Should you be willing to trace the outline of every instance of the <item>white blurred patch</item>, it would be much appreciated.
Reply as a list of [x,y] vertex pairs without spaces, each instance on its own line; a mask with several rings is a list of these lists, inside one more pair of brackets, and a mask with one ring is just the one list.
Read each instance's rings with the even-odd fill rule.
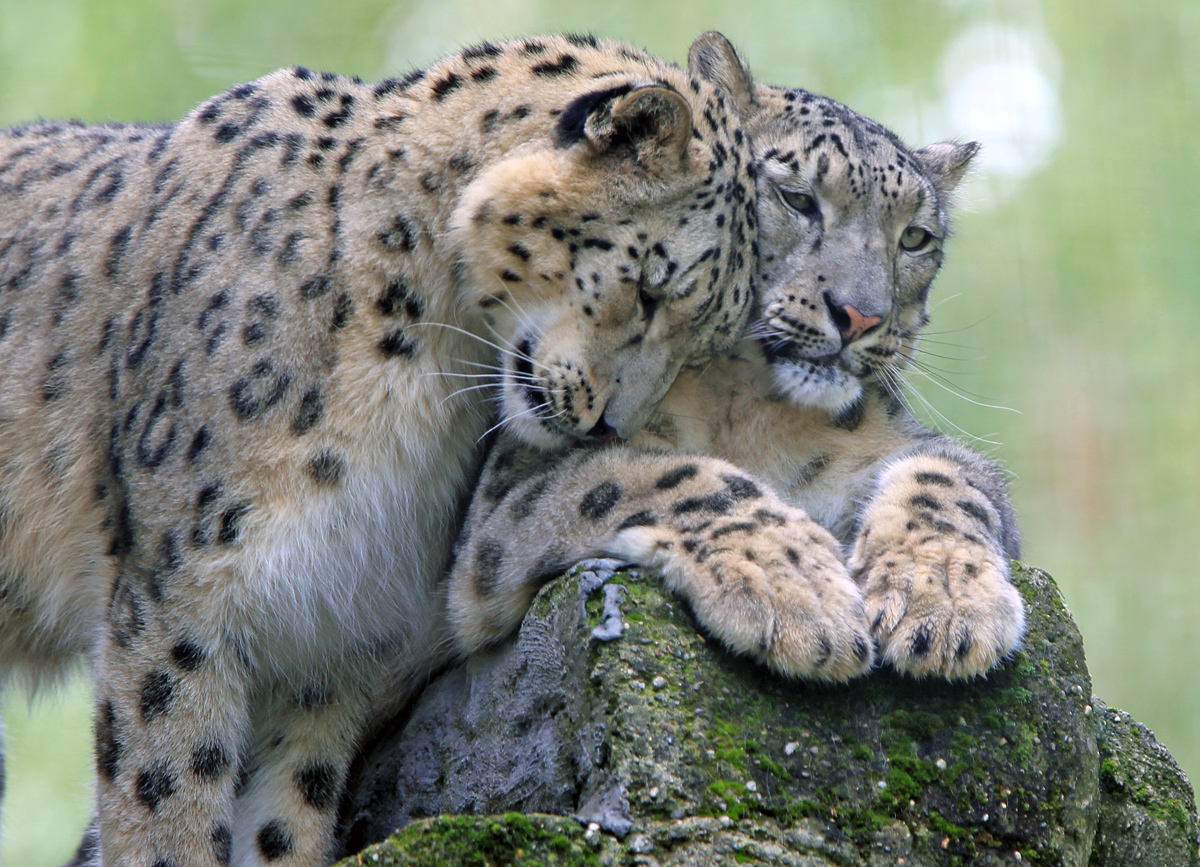
[[984,147],[975,163],[979,183],[973,184],[967,195],[978,205],[987,205],[1012,193],[1018,183],[1046,166],[1061,135],[1061,111],[1058,94],[1061,65],[1056,48],[1040,29],[990,24],[974,25],[951,43],[942,60],[943,112],[945,128],[952,137],[983,142]]
[[[937,93],[930,99],[911,87],[893,85],[876,86],[856,96],[851,105],[868,115],[887,120],[911,146],[918,147],[942,140],[980,141],[983,145],[959,199],[971,209],[986,210],[1013,195],[1023,181],[1047,166],[1062,134],[1059,88],[1062,64],[1057,49],[1038,24],[1015,25],[990,22],[971,25],[949,43],[942,56]],[[973,0],[960,0],[966,6]]]

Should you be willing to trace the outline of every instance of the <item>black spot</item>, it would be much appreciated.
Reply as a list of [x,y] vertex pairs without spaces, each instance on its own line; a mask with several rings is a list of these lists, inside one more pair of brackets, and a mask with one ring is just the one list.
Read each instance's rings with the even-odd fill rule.
[[820,667],[827,663],[832,653],[832,646],[826,634],[819,634],[819,651],[815,666]]
[[256,836],[256,841],[260,852],[266,860],[271,861],[277,860],[291,853],[293,846],[293,839],[282,820],[275,819],[262,826]]
[[669,490],[676,487],[688,479],[695,477],[698,473],[698,467],[694,464],[685,464],[666,473],[655,482],[655,487],[660,490]]
[[424,313],[424,303],[422,299],[411,292],[406,282],[401,278],[397,277],[388,283],[383,294],[376,300],[376,306],[380,313],[386,316],[393,316],[403,312],[413,319],[418,319]]
[[330,324],[331,330],[341,330],[352,316],[354,308],[352,298],[346,293],[340,293],[335,297],[334,304],[333,313]]
[[508,251],[522,260],[526,262],[530,261],[532,257],[528,249],[519,243],[514,242],[514,243],[508,246]]
[[111,700],[106,699],[101,706],[95,725],[96,759],[97,772],[101,779],[112,783],[119,771],[119,764],[123,749],[120,737],[120,731],[116,721],[114,706]]
[[112,628],[112,639],[119,647],[128,648],[131,644],[133,638],[144,630],[143,602],[129,581],[119,577],[114,584],[107,614],[107,618]]
[[311,98],[305,94],[297,94],[291,101],[294,109],[298,114],[304,117],[311,117],[315,114],[316,108],[315,104]]
[[135,794],[138,800],[151,811],[156,810],[160,803],[175,792],[175,778],[165,763],[159,763],[139,771],[135,785]]
[[948,476],[940,473],[932,472],[919,472],[915,474],[915,479],[918,484],[929,484],[944,487],[952,487],[954,483],[952,479]]
[[547,477],[543,477],[532,483],[519,497],[512,502],[510,507],[511,513],[516,520],[522,520],[528,518],[533,512],[536,505],[550,485],[551,480]]
[[[179,550],[179,545],[175,534],[171,531],[165,531],[160,540],[160,548],[159,569],[165,572],[173,572],[179,568],[181,561],[181,556]],[[151,596],[157,602],[160,597],[160,591],[156,590],[157,584],[151,583]]]
[[247,302],[246,311],[249,320],[243,328],[242,338],[245,345],[250,346],[260,342],[272,333],[278,314],[278,305],[274,297],[269,295],[259,295],[252,298]]
[[211,838],[214,858],[218,864],[227,867],[231,864],[232,850],[232,836],[230,828],[224,824],[219,824],[212,830]]
[[832,422],[833,426],[849,431],[855,431],[862,423],[865,416],[865,401],[860,398],[843,410],[838,415]]
[[411,252],[415,245],[415,234],[410,222],[402,216],[398,215],[393,217],[391,225],[379,233],[377,237],[384,247],[393,252]]
[[493,79],[499,74],[493,66],[483,66],[471,73],[472,80],[477,83],[484,83]]
[[598,520],[604,517],[614,508],[621,498],[622,494],[621,488],[613,481],[605,481],[588,491],[581,500],[578,511],[581,516],[593,520]]
[[176,665],[185,671],[195,671],[205,660],[206,654],[202,647],[190,641],[181,641],[173,646],[171,653],[172,658]]
[[704,496],[685,499],[674,505],[672,510],[676,515],[680,515],[695,512],[701,512],[721,515],[729,513],[733,506],[733,500],[726,492],[719,492]]
[[303,396],[291,423],[291,432],[298,436],[305,434],[318,423],[323,413],[323,402],[320,390],[316,387],[307,391]]
[[539,556],[538,560],[528,569],[523,579],[523,583],[527,586],[539,589],[564,573],[572,562],[572,558],[568,558],[565,552],[561,546],[555,546]]
[[229,396],[232,410],[240,421],[247,421],[259,418],[282,398],[290,385],[290,376],[284,371],[276,372],[270,360],[262,359],[256,363],[248,375],[240,378],[230,387]]
[[913,508],[926,509],[933,511],[938,511],[942,509],[942,504],[936,499],[925,494],[919,494],[910,498],[909,503]]
[[990,519],[985,509],[976,502],[969,500],[960,500],[955,503],[961,511],[980,522],[986,528],[991,529],[991,524]]
[[805,486],[812,483],[829,465],[832,459],[830,455],[820,455],[807,462],[796,474],[794,483],[800,486]]
[[488,42],[484,42],[467,48],[463,50],[462,57],[467,60],[496,57],[502,55],[502,49],[493,43]]
[[387,358],[404,357],[412,357],[416,350],[416,343],[403,334],[403,329],[398,327],[388,328],[378,344],[379,351]]
[[504,555],[503,546],[497,541],[493,539],[488,539],[481,542],[477,549],[475,557],[475,585],[480,594],[485,597],[489,597],[495,592]]
[[315,482],[321,485],[334,485],[340,481],[345,471],[345,466],[343,460],[331,451],[325,450],[310,460],[308,467],[308,473]]
[[[758,525],[752,521],[744,521],[740,522],[733,522],[722,526],[713,532],[709,537],[709,541],[713,541],[725,535],[737,532],[745,532],[749,533],[758,529]],[[747,559],[754,560],[752,556]]]
[[214,139],[220,143],[228,143],[238,136],[241,131],[240,127],[235,124],[230,123],[226,123],[219,126],[214,135]]
[[194,463],[202,452],[211,441],[211,436],[205,426],[201,426],[197,431],[193,437],[187,453],[187,459],[190,463]]
[[433,97],[435,101],[441,101],[450,93],[461,86],[463,84],[461,77],[454,73],[449,73],[447,76],[433,85]]
[[304,281],[300,287],[300,293],[302,298],[306,300],[313,300],[326,294],[331,287],[329,278],[325,275],[319,274],[311,277]]
[[340,781],[338,773],[334,767],[326,763],[314,762],[295,771],[294,781],[305,802],[314,809],[323,812],[333,807],[340,792]]
[[135,453],[139,466],[148,469],[153,469],[162,464],[173,449],[176,435],[176,428],[174,421],[170,423],[165,433],[155,441],[155,431],[167,405],[167,394],[161,391],[157,396],[152,408],[146,419],[145,424],[136,444]]
[[66,351],[58,353],[49,360],[48,367],[49,372],[42,384],[42,396],[45,401],[51,402],[60,398],[67,389],[67,380],[65,374],[61,372],[68,359]]
[[170,674],[163,670],[155,670],[145,677],[140,693],[140,712],[144,721],[149,722],[167,712],[173,699],[173,684]]
[[231,763],[229,755],[221,744],[215,742],[202,745],[193,750],[191,758],[191,769],[194,775],[202,780],[213,781],[220,777],[229,768]]
[[237,541],[240,531],[242,520],[249,510],[249,503],[242,502],[234,505],[223,511],[220,517],[217,541],[223,545],[232,545]]
[[657,517],[650,510],[645,510],[632,514],[621,522],[616,529],[619,531],[633,527],[646,526],[653,526],[657,525],[658,521]]
[[855,656],[860,663],[864,662],[867,660],[869,653],[869,648],[867,643],[860,637],[856,637],[854,645],[854,652]]
[[787,519],[781,514],[765,509],[757,509],[754,513],[754,519],[762,526],[775,526],[779,527],[783,526],[787,523]]
[[973,644],[971,637],[968,635],[964,635],[957,646],[955,652],[956,659],[963,660],[971,651]]
[[531,70],[536,75],[551,77],[568,74],[574,71],[579,65],[577,58],[569,54],[563,54],[557,60],[552,62],[548,61],[534,65]]
[[931,644],[931,636],[925,627],[921,627],[913,636],[911,644],[911,651],[913,655],[919,658],[923,658],[928,655]]
[[727,475],[721,477],[726,484],[728,493],[734,500],[753,499],[758,498],[762,496],[761,490],[750,480],[744,477]]
[[330,694],[321,684],[309,683],[295,694],[295,702],[301,710],[308,711],[327,706],[331,698]]

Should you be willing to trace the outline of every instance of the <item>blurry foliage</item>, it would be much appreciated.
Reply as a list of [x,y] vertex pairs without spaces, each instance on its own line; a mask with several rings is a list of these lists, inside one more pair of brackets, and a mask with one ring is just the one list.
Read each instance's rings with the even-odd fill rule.
[[[208,95],[281,66],[297,64],[375,79],[404,71],[478,39],[556,30],[620,37],[682,63],[692,37],[718,28],[735,40],[762,79],[823,92],[883,121],[915,145],[939,136],[972,137],[947,109],[962,75],[947,63],[952,44],[972,27],[1007,28],[1032,39],[999,51],[1040,57],[1042,80],[1052,87],[1053,148],[1022,176],[981,175],[970,184],[935,299],[935,317],[923,360],[969,401],[914,375],[925,398],[955,426],[1001,445],[982,444],[1012,469],[1027,558],[1057,577],[1083,630],[1097,693],[1149,724],[1193,775],[1200,773],[1200,697],[1192,678],[1200,600],[1192,543],[1200,523],[1200,76],[1200,6],[1191,1],[873,0],[851,4],[828,0],[679,0],[670,4],[630,0],[458,0],[317,2],[313,0],[38,0],[0,0],[0,124],[68,116],[96,122],[174,120]],[[3,855],[13,863],[51,863],[69,853],[76,839],[61,823],[34,824],[57,799],[72,823],[87,813],[86,787],[79,781],[62,783],[54,796],[30,794],[61,774],[56,757],[87,777],[86,724],[49,708],[26,720],[23,699],[6,696],[13,758]],[[1028,144],[1019,98],[1009,146]],[[85,704],[77,688],[70,704],[78,712]]]

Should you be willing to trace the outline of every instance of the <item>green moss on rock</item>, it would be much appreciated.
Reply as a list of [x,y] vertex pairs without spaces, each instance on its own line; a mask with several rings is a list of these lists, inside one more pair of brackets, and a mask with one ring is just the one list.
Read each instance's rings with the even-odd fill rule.
[[578,823],[561,817],[511,813],[501,816],[446,816],[415,822],[389,839],[341,862],[339,867],[546,867],[599,867],[600,862],[595,848],[585,840],[585,833]]
[[[698,865],[740,863],[868,865],[980,865],[1017,863],[1080,867],[1177,867],[1196,864],[1196,818],[1189,784],[1148,732],[1093,701],[1079,634],[1053,582],[1045,573],[1016,564],[1013,577],[1030,607],[1024,648],[987,677],[961,683],[906,679],[883,669],[843,687],[788,681],[722,650],[698,632],[690,615],[650,577],[624,574],[627,633],[605,645],[590,638],[596,615],[574,578],[562,579],[541,593],[513,645],[467,663],[466,673],[433,686],[404,728],[364,775],[351,828],[361,841],[419,814],[519,809],[566,813],[615,833],[593,834],[585,850],[604,864]],[[1131,843],[1130,827],[1147,830],[1158,848]],[[524,751],[535,757],[532,768],[512,757]]]

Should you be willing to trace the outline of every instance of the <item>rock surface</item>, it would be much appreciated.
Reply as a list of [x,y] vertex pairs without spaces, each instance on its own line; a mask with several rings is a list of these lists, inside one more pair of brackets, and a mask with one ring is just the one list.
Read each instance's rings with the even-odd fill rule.
[[1081,639],[1051,578],[1018,564],[1014,576],[1029,608],[1029,630],[1023,649],[987,678],[957,684],[906,679],[881,669],[847,686],[829,687],[784,680],[705,641],[688,613],[651,578],[623,573],[625,635],[605,644],[590,636],[601,617],[603,592],[586,595],[574,575],[554,583],[540,594],[514,642],[450,670],[428,687],[404,724],[379,740],[367,757],[345,819],[347,853],[408,825],[399,835],[347,862],[396,865],[575,864],[705,865],[753,863],[814,866],[1021,864],[1099,867],[1191,867],[1198,865],[1196,811],[1189,781],[1148,729],[1093,698]]

